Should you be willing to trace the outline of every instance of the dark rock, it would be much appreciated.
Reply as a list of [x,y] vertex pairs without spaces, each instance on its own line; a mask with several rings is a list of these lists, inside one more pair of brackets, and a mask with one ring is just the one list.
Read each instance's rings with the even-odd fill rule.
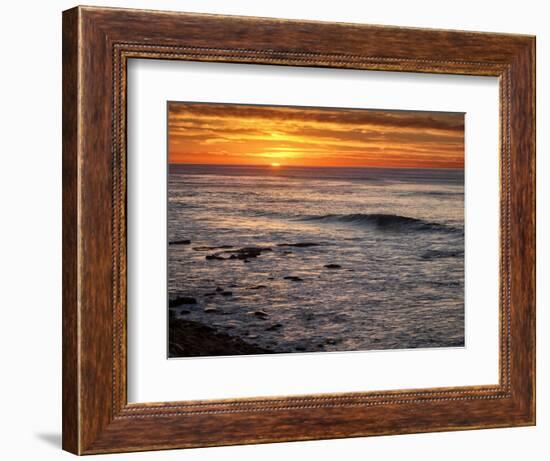
[[279,329],[282,328],[283,325],[280,323],[276,323],[266,328],[265,331],[274,331]]
[[284,279],[287,280],[298,282],[304,281],[303,280],[303,279],[297,276],[285,276]]
[[320,246],[320,243],[304,242],[301,242],[297,243],[287,243],[277,244],[278,247],[291,247],[304,248],[316,246]]
[[201,246],[193,247],[193,250],[196,251],[209,251],[221,249],[230,249],[234,247],[230,245],[222,245],[220,246]]
[[272,249],[268,247],[245,247],[235,250],[227,250],[223,253],[231,253],[229,259],[235,259],[246,260],[260,256],[263,252],[272,251]]
[[[272,249],[268,247],[245,247],[238,249],[228,249],[206,256],[206,259],[211,260],[241,260],[246,263],[250,261],[248,260],[260,256],[264,252],[268,251],[272,251]],[[198,248],[202,250],[203,249],[211,249],[216,247],[196,247],[195,250]],[[226,257],[222,256],[224,255],[229,255]]]
[[342,341],[340,340],[342,339],[328,338],[326,340],[326,344],[333,345],[335,345]]
[[218,286],[217,286],[215,291],[219,293],[224,291],[224,289]]
[[185,305],[196,304],[197,302],[195,298],[186,296],[181,296],[183,297],[177,297],[170,300],[169,301],[169,307],[176,307],[180,305]]
[[173,318],[169,323],[169,357],[185,357],[208,356],[261,354],[272,353],[275,351],[249,343],[244,340],[222,332],[213,327],[189,320]]
[[328,264],[323,266],[326,268],[329,269],[340,269],[342,266],[338,264]]
[[224,258],[216,254],[212,255],[206,255],[205,258],[207,260],[224,260],[227,258]]
[[190,311],[186,309],[183,309],[179,311],[179,314],[182,315],[190,314]]
[[265,285],[257,285],[255,286],[250,287],[247,289],[252,290],[265,289],[268,287]]
[[302,351],[300,352],[306,351],[306,348],[303,346],[296,346],[295,349],[297,351]]
[[313,313],[308,311],[303,314],[303,316],[306,321],[310,321],[314,319],[314,315]]
[[208,292],[210,293],[206,293],[202,296],[207,297],[211,297],[216,295],[216,293]]
[[204,309],[203,308],[203,312],[208,313],[217,313],[220,311],[217,308],[213,307],[208,307]]
[[220,295],[225,296],[231,296],[234,294],[230,291],[223,291],[219,293]]
[[269,314],[263,311],[259,310],[257,311],[252,311],[248,313],[251,315],[253,315],[262,319],[267,319],[269,316]]
[[170,242],[169,241],[169,245],[187,245],[191,244],[191,241],[187,239],[183,239],[185,240],[177,240]]
[[422,254],[421,258],[427,260],[445,258],[450,258],[463,257],[464,254],[463,251],[457,251],[449,250],[451,251],[443,250],[429,250]]

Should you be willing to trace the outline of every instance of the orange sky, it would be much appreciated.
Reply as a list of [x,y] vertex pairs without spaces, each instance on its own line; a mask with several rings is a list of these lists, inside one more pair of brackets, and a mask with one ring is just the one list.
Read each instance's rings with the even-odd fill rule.
[[371,110],[242,105],[228,104],[170,102],[168,108],[169,136],[169,163],[264,165],[278,164],[285,166],[404,167],[409,168],[464,168],[464,113]]

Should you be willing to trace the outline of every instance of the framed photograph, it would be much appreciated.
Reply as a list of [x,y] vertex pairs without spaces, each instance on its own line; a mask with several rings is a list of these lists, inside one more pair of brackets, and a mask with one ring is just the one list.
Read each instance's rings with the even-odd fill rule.
[[88,7],[76,7],[63,13],[63,448],[75,454],[86,454],[533,425],[535,415],[535,39],[531,36]]

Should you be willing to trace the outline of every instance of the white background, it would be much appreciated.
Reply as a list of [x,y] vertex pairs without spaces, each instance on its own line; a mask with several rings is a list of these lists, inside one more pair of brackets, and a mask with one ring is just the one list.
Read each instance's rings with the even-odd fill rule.
[[[2,459],[69,459],[71,455],[60,451],[61,400],[61,26],[61,11],[74,5],[68,1],[28,2],[5,2],[0,19],[0,31],[3,54],[0,91],[1,141],[0,193],[2,222],[0,244],[0,303],[3,315],[0,325],[0,345],[2,364],[0,427]],[[484,456],[500,460],[530,459],[547,460],[550,431],[550,405],[549,341],[548,290],[543,288],[550,256],[542,236],[550,231],[549,217],[541,211],[549,206],[550,182],[542,179],[549,174],[548,161],[541,154],[548,150],[549,137],[542,128],[550,126],[550,96],[544,84],[550,77],[550,33],[545,2],[533,0],[443,3],[439,1],[412,1],[359,2],[355,0],[316,2],[238,0],[154,1],[110,1],[109,5],[189,11],[445,28],[537,34],[538,82],[538,226],[538,427],[323,441],[118,455],[116,459],[157,460],[198,460],[353,459],[462,460]],[[87,4],[102,4],[91,0]]]
[[[345,392],[498,384],[499,165],[499,91],[497,77],[482,77],[247,65],[240,64],[134,60],[128,67],[128,337],[128,399],[133,402],[141,402]],[[465,274],[466,347],[451,348],[333,353],[263,355],[239,357],[216,357],[166,360],[166,279],[167,218],[166,105],[167,100],[310,106],[370,108],[464,112],[466,129]]]

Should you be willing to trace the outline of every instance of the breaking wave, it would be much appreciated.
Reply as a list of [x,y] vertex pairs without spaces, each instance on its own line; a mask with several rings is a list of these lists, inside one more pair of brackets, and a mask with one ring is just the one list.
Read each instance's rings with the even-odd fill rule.
[[448,225],[405,216],[389,214],[371,214],[357,213],[355,214],[331,214],[316,216],[310,216],[303,219],[306,221],[312,221],[332,223],[344,223],[348,224],[369,226],[384,230],[397,231],[422,231],[459,233],[463,232],[463,229]]

